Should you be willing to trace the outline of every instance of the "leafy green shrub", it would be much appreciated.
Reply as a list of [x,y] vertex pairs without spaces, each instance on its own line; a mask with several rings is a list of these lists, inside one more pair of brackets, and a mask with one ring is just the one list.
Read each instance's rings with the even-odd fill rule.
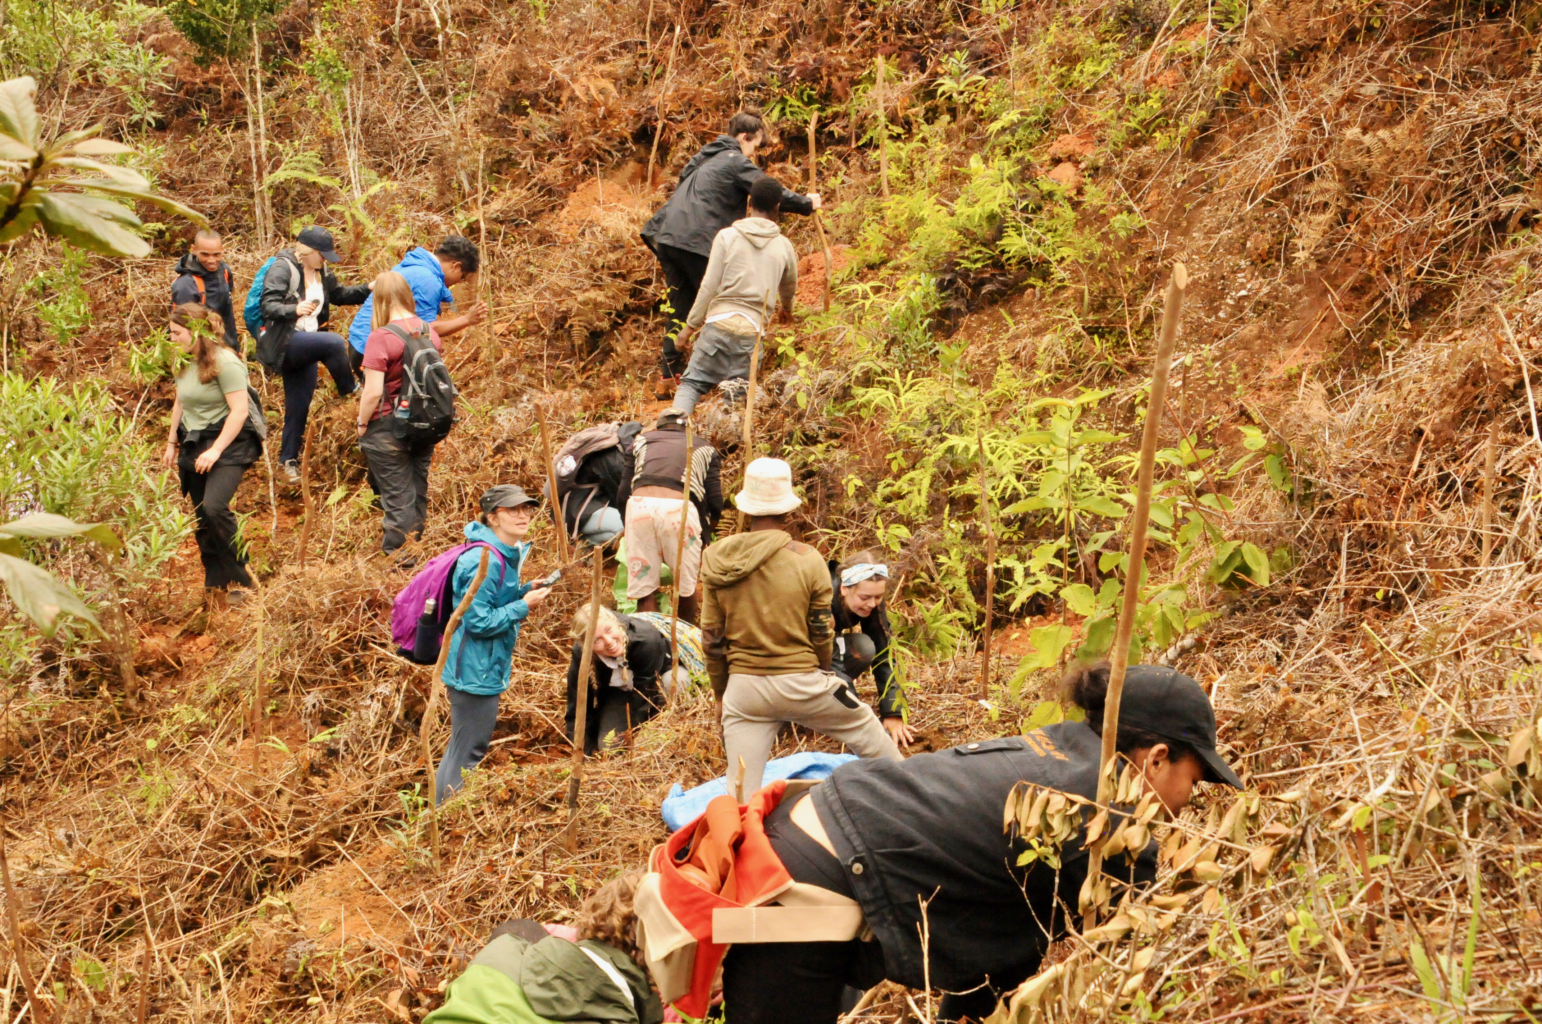
[[6,0],[4,25],[0,33],[0,78],[35,77],[45,90],[78,88],[89,84],[118,90],[129,108],[128,123],[144,125],[157,119],[152,94],[167,87],[169,60],[142,44],[125,42],[125,34],[159,13],[153,7],[131,0],[109,3],[86,0]]
[[89,253],[66,244],[62,248],[62,257],[54,266],[31,279],[25,287],[25,292],[40,297],[36,307],[37,316],[61,346],[69,345],[76,333],[91,324],[91,302],[82,280],[83,273],[89,262]]
[[272,15],[277,6],[276,0],[172,0],[164,9],[172,23],[199,51],[198,59],[204,63],[245,54],[251,42],[253,27]]

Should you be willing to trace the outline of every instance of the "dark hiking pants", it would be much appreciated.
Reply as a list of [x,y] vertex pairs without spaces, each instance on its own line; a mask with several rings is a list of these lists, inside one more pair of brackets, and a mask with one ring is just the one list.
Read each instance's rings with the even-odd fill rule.
[[[249,587],[253,582],[245,567],[246,563],[237,546],[238,521],[230,505],[249,463],[247,448],[256,448],[256,438],[244,432],[236,437],[217,464],[206,474],[196,472],[193,467],[197,457],[210,446],[218,435],[220,423],[201,432],[198,440],[186,439],[181,442],[178,461],[180,489],[194,504],[195,536],[205,574],[204,588],[225,589],[232,584]],[[232,458],[240,460],[238,464],[229,464]]]
[[378,495],[383,512],[382,550],[388,553],[397,550],[411,537],[421,536],[428,509],[428,475],[434,451],[434,445],[414,446],[394,435],[388,416],[371,422],[359,444],[366,460],[372,485]]
[[351,394],[357,386],[347,355],[348,345],[339,334],[328,332],[295,332],[289,339],[282,366],[282,375],[285,397],[285,412],[282,433],[280,461],[286,463],[300,458],[310,406],[318,381],[318,364],[325,364],[341,396]]
[[708,256],[661,244],[656,247],[656,255],[660,263],[666,286],[666,300],[671,308],[662,347],[662,364],[668,376],[678,376],[684,369],[685,361],[675,346],[675,340],[696,300],[709,261]]
[[451,686],[445,687],[450,707],[451,735],[435,776],[437,800],[441,803],[462,786],[463,772],[476,768],[487,754],[496,724],[501,694],[487,695],[472,694]]

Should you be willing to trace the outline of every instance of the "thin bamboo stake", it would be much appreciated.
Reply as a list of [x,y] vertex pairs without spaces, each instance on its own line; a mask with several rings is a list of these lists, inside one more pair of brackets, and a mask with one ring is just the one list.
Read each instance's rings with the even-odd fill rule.
[[436,719],[439,693],[443,686],[443,673],[454,634],[467,610],[475,598],[487,574],[491,550],[483,547],[477,571],[470,586],[447,622],[439,653],[429,681],[430,693],[423,715],[419,735],[420,748],[428,776],[428,788],[430,804],[430,828],[433,859],[436,871],[441,867],[441,839],[437,816],[438,804],[435,765],[430,753],[429,736]]
[[680,586],[691,497],[693,450],[693,429],[692,424],[687,417],[685,433],[685,466],[682,483],[683,501],[680,522],[674,573],[675,579],[675,592],[672,610],[670,641],[672,653],[670,675],[670,691],[666,702],[668,706],[673,706],[679,686],[676,677],[679,665],[678,628],[680,613]]
[[[747,485],[747,474],[750,463],[754,460],[753,449],[753,417],[755,394],[761,347],[761,340],[758,336],[752,352],[744,418],[743,446],[744,478]],[[743,532],[747,524],[747,517],[741,509],[738,514],[738,532]]]
[[537,416],[540,432],[543,455],[547,472],[551,506],[556,524],[560,560],[565,566],[570,560],[570,551],[564,512],[559,503],[555,470],[554,464],[552,460],[547,423],[544,408],[537,405]]
[[[1167,382],[1187,277],[1186,266],[1181,262],[1174,265],[1165,299],[1163,322],[1156,355],[1143,435],[1122,605],[1111,654],[1103,723],[1100,767],[1097,802],[1107,807],[1114,795],[1116,779],[1116,751],[1118,719],[1144,565],[1156,450],[1161,419],[1166,401]],[[1088,877],[1095,893],[1102,866],[1102,845],[1095,843],[1090,851]],[[1096,915],[1096,900],[1086,909],[1084,927],[1090,927]]]
[[1519,346],[1510,324],[1501,307],[1496,305],[1495,310],[1520,364],[1528,399],[1533,438],[1542,448],[1542,427],[1539,427],[1537,407],[1530,379],[1528,361]]
[[578,677],[574,731],[572,739],[573,748],[568,797],[568,821],[566,833],[566,848],[571,854],[577,851],[577,829],[579,800],[587,725],[588,698],[593,660],[593,647],[597,626],[603,570],[603,547],[594,547],[589,610],[589,619],[585,633]]
[[299,566],[302,571],[306,568],[308,545],[314,511],[310,485],[310,459],[316,418],[314,413],[308,417],[300,469],[302,498],[305,514],[305,518],[302,524],[299,542]]
[[[484,287],[484,267],[480,265],[476,275],[478,297],[487,307],[485,321],[485,357],[487,365],[492,368],[496,362],[496,354],[493,327],[492,305],[490,301],[490,279]],[[478,251],[482,254],[481,259],[485,262],[487,257],[485,207],[486,181],[484,168],[485,158],[485,143],[478,147],[478,216],[479,228]]]
[[1493,538],[1491,533],[1494,515],[1494,482],[1496,466],[1496,451],[1498,418],[1491,420],[1485,446],[1485,466],[1482,511],[1482,540],[1481,565],[1485,566],[1489,564],[1492,552]]
[[652,176],[659,142],[663,133],[664,121],[664,103],[672,77],[672,71],[681,31],[681,27],[677,20],[664,81],[656,107],[656,126],[646,171],[644,190],[650,193],[654,188]]
[[259,197],[259,221],[257,226],[260,245],[265,246],[271,238],[273,231],[273,219],[271,205],[265,186],[265,169],[267,161],[265,109],[265,99],[262,80],[260,39],[255,18],[251,24],[253,56],[253,77],[257,95],[258,139],[261,176],[264,180],[256,185]]
[[[823,309],[826,313],[830,310],[833,273],[833,255],[822,222],[819,210],[814,210],[813,219],[823,251],[825,276],[823,298]],[[816,188],[816,138],[817,112],[811,110],[808,130],[809,166],[809,189],[813,192]]]
[[251,728],[252,740],[252,765],[254,773],[260,768],[259,745],[261,741],[264,693],[263,680],[265,664],[265,592],[254,575],[253,580],[253,588],[257,606],[256,647],[256,664],[254,676],[253,702]]
[[878,122],[881,193],[885,199],[891,197],[888,179],[887,150],[886,146],[887,134],[887,126],[883,98],[886,76],[886,68],[883,56],[879,55],[875,57],[876,67],[874,93]]
[[149,998],[149,978],[152,962],[152,944],[149,923],[147,916],[144,936],[138,1004],[136,1019],[136,1024],[145,1024],[148,1016]]
[[991,514],[987,475],[987,465],[982,426],[977,425],[977,434],[981,461],[979,481],[981,504],[984,514],[986,537],[986,607],[982,646],[980,700],[988,699],[991,670],[991,644],[993,625],[996,541]]
[[31,1006],[34,1020],[46,1024],[50,1024],[52,1015],[39,1000],[37,986],[25,957],[20,927],[17,895],[12,883],[6,851],[3,828],[0,828],[0,876],[3,880],[10,928],[10,938],[13,955]]

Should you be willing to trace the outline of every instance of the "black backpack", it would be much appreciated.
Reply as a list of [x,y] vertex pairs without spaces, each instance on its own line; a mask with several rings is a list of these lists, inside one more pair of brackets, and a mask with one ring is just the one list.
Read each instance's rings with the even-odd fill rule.
[[413,334],[391,323],[386,328],[403,340],[404,348],[402,358],[402,385],[390,415],[392,431],[397,438],[413,444],[434,444],[446,438],[456,421],[455,402],[456,391],[446,365],[431,339],[429,328],[426,324]]

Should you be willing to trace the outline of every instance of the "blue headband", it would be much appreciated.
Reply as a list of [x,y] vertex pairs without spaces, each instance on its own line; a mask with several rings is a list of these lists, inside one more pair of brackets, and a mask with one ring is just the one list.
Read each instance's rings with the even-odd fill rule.
[[843,587],[848,587],[875,578],[886,580],[890,579],[887,565],[882,564],[868,563],[859,563],[842,571],[840,579]]

